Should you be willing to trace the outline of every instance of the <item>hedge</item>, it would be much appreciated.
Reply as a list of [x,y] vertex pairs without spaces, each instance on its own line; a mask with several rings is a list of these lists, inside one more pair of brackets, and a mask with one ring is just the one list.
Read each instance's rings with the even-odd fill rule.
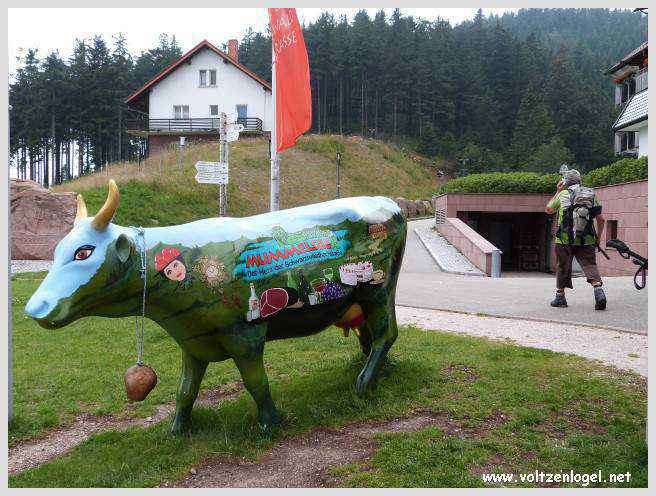
[[[555,192],[557,184],[561,176],[556,173],[543,175],[530,172],[496,172],[492,173],[472,174],[451,180],[440,187],[437,194],[452,193],[533,193],[550,194]],[[587,186],[596,187],[638,180],[647,179],[648,175],[648,165],[647,156],[639,159],[625,158],[606,166],[591,171],[582,177],[582,183]]]

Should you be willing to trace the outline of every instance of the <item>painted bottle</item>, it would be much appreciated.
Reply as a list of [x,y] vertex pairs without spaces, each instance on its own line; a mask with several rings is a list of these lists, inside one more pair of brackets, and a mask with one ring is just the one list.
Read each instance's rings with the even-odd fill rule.
[[300,299],[306,304],[311,304],[309,297],[310,293],[313,291],[310,285],[304,276],[302,270],[300,270],[298,280],[298,290]]
[[250,295],[248,303],[247,321],[251,321],[260,318],[259,300],[255,292],[255,289],[253,283],[250,283]]

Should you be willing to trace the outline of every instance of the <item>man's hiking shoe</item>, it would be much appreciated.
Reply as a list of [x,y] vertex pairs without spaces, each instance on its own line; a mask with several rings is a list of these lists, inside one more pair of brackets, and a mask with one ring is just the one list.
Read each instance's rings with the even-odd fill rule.
[[595,310],[605,310],[607,302],[605,294],[601,286],[596,286],[598,287],[594,287]]
[[561,293],[557,292],[553,301],[549,304],[553,307],[568,307],[567,302],[564,293]]

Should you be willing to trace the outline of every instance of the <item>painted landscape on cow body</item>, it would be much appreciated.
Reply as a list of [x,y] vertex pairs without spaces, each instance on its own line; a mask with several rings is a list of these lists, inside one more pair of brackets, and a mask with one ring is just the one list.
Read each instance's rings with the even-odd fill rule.
[[203,314],[221,315],[221,319],[259,323],[282,312],[299,312],[347,297],[360,284],[383,284],[389,271],[389,244],[382,241],[399,235],[398,213],[391,212],[383,222],[369,225],[349,218],[333,225],[312,225],[312,218],[307,219],[303,228],[289,233],[281,224],[268,226],[265,234],[249,239],[242,236],[233,241],[210,242],[201,246],[189,246],[182,243],[170,244],[159,242],[149,249],[148,260],[155,282],[149,285],[150,298],[175,298],[174,312],[187,311]]

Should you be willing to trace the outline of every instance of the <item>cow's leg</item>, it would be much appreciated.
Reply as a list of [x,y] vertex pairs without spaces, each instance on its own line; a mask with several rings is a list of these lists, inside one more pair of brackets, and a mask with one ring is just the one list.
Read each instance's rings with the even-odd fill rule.
[[382,291],[377,291],[369,301],[362,301],[361,305],[366,318],[360,329],[365,342],[371,342],[370,351],[366,363],[356,381],[357,394],[362,395],[375,386],[377,377],[381,367],[385,360],[388,351],[396,339],[398,335],[393,294],[389,295]]
[[182,372],[176,398],[176,411],[171,426],[171,432],[175,434],[182,432],[189,426],[190,415],[195,401],[197,397],[201,383],[207,367],[208,363],[197,359],[183,351],[182,354]]
[[279,423],[280,418],[271,396],[267,377],[263,361],[263,353],[251,358],[233,358],[239,370],[246,388],[253,398],[257,406],[258,412],[258,421],[261,427],[266,430]]
[[258,409],[258,421],[263,429],[268,429],[279,422],[279,415],[271,398],[268,381],[264,366],[263,357],[267,328],[265,324],[245,326],[227,330],[220,337],[222,344],[233,359],[240,372],[245,387],[254,399]]

